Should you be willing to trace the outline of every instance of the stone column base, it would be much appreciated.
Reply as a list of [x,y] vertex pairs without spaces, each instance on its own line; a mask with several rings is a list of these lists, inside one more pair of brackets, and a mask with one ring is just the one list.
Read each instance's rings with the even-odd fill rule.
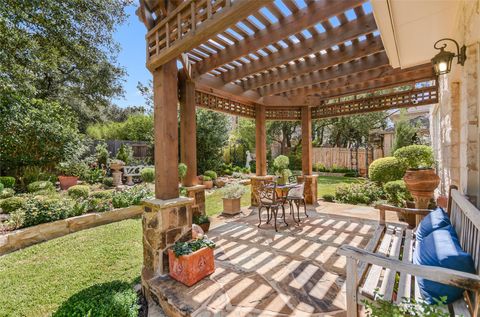
[[298,176],[296,180],[300,183],[305,183],[304,193],[305,199],[307,204],[316,204],[318,199],[317,196],[318,189],[317,185],[317,181],[318,175],[307,175],[303,176]]
[[168,248],[179,240],[186,241],[191,239],[192,213],[191,207],[194,199],[182,197],[174,199],[166,200],[154,199],[142,201],[144,210],[142,218],[143,236],[143,251],[142,286],[145,286],[147,281],[154,277],[168,273]]
[[274,177],[273,175],[268,175],[264,176],[255,176],[251,177],[251,206],[258,206],[258,204],[257,202],[254,194],[259,185],[260,181],[264,181],[266,180],[271,181],[275,178]]
[[187,197],[195,199],[194,200],[192,207],[192,215],[195,216],[201,215],[205,215],[206,211],[205,206],[205,192],[206,186],[204,185],[194,185],[196,186],[185,187],[187,191]]

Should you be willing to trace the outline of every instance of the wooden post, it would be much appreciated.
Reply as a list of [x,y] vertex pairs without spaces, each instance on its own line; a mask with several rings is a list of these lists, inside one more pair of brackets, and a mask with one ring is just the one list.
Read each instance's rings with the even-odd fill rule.
[[187,187],[196,185],[198,184],[197,173],[196,139],[196,119],[195,96],[195,82],[182,78],[180,81],[180,118],[181,162],[187,165],[187,173],[183,181],[183,185]]
[[257,105],[256,110],[256,115],[255,119],[256,127],[256,176],[267,176],[266,151],[266,125],[265,110],[265,106],[261,105]]
[[347,317],[358,317],[357,294],[357,286],[358,282],[357,277],[357,261],[353,258],[347,256],[346,271],[347,276],[346,285]]
[[154,152],[155,160],[155,195],[157,199],[167,200],[179,197],[178,180],[178,131],[177,114],[178,94],[177,71],[176,60],[174,59],[153,71],[154,105],[154,126],[155,148]]
[[302,169],[303,175],[312,175],[312,130],[311,111],[310,107],[306,106],[301,108],[301,120],[302,142]]

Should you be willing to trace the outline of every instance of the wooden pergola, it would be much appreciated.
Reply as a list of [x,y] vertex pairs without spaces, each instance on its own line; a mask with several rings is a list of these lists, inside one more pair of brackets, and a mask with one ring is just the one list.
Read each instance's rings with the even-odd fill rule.
[[[373,14],[361,0],[158,0],[141,0],[137,13],[149,31],[146,36],[146,66],[153,73],[155,114],[156,198],[166,200],[178,197],[178,152],[177,107],[180,102],[181,130],[181,159],[188,167],[188,174],[184,181],[186,187],[197,185],[195,108],[200,107],[253,119],[256,123],[256,174],[259,179],[267,177],[266,152],[266,120],[300,120],[302,132],[302,170],[310,202],[316,201],[316,181],[312,174],[312,119],[325,118],[437,103],[436,80],[430,63],[406,69],[395,69],[390,66]],[[177,60],[184,66],[177,69]]]

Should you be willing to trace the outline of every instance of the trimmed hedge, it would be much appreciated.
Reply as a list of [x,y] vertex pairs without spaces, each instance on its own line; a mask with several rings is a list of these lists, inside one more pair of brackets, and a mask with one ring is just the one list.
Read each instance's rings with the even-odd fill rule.
[[81,198],[86,199],[88,198],[90,193],[90,189],[89,186],[83,185],[77,185],[70,187],[68,190],[68,195],[73,198],[75,199],[79,199]]
[[394,152],[394,156],[403,164],[410,169],[427,168],[431,168],[434,166],[435,162],[432,147],[425,145],[411,145],[400,148]]
[[3,184],[5,188],[14,188],[15,184],[15,179],[14,177],[6,176],[0,176],[0,183],[2,183]]
[[211,180],[215,180],[217,177],[217,173],[214,171],[208,170],[204,172],[204,176],[206,176],[210,178]]
[[398,207],[406,207],[406,201],[412,201],[413,199],[410,193],[407,189],[405,182],[402,180],[395,180],[397,181],[392,181],[385,183],[383,187],[388,203]]
[[404,175],[406,170],[405,166],[395,157],[384,157],[373,161],[369,167],[369,172],[368,172],[370,180],[384,184],[385,183],[401,179]]
[[154,182],[155,178],[155,169],[153,168],[144,168],[141,172],[141,177],[144,182],[150,183]]
[[54,191],[55,189],[55,187],[53,183],[48,181],[35,181],[37,182],[30,183],[27,187],[27,191],[31,193],[47,190],[50,191]]

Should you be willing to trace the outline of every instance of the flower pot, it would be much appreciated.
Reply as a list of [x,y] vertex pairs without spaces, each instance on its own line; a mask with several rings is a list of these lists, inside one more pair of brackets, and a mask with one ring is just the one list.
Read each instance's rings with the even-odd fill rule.
[[199,224],[197,225],[200,226],[205,234],[206,233],[209,231],[210,226],[210,222],[205,223]]
[[58,176],[60,187],[62,190],[66,190],[71,187],[75,185],[77,185],[78,179],[78,177],[76,176]]
[[213,188],[214,182],[213,184],[213,180],[209,180],[211,181],[203,181],[203,185],[207,186],[206,187],[206,189],[210,189]]
[[415,200],[416,208],[427,208],[430,200],[433,196],[434,191],[440,183],[440,179],[433,169],[408,169],[405,174],[403,179],[405,182],[407,188]]
[[205,277],[211,274],[215,271],[213,248],[205,247],[190,254],[176,257],[174,252],[170,249],[168,250],[169,262],[169,275],[174,279],[188,286],[192,286],[193,285]]
[[240,198],[229,199],[227,198],[223,198],[223,208],[224,206],[223,214],[231,215],[235,215],[239,213],[240,213],[241,209]]

